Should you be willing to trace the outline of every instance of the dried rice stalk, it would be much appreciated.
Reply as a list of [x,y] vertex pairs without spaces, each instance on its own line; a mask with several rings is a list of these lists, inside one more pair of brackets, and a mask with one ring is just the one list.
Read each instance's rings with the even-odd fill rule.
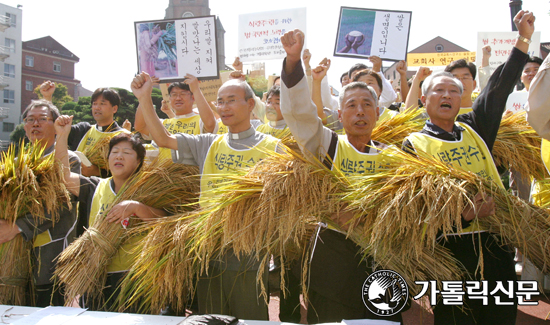
[[497,138],[493,148],[493,155],[497,166],[501,165],[513,167],[516,170],[521,171],[524,176],[530,176],[539,179],[545,178],[547,174],[541,158],[541,139],[528,123],[525,117],[525,112],[519,112],[514,114],[505,115],[502,119]]
[[400,147],[402,145],[404,138],[413,132],[419,132],[423,127],[426,120],[423,116],[425,110],[417,109],[408,109],[391,118],[381,122],[373,129],[372,135],[372,139],[388,145],[394,145]]
[[[70,207],[70,197],[64,185],[60,165],[55,162],[53,155],[43,157],[44,147],[40,144],[26,146],[21,142],[18,155],[13,145],[0,156],[0,212],[0,218],[11,224],[15,224],[17,218],[30,214],[38,221],[47,220],[46,213],[50,214],[53,224],[59,217],[59,209],[61,205],[66,204]],[[32,245],[24,241],[20,235],[9,242],[0,245],[0,297],[0,304],[25,305],[25,293],[32,275],[30,257]]]
[[[71,301],[79,295],[86,294],[93,299],[100,298],[107,274],[106,269],[111,259],[125,241],[132,237],[132,233],[123,229],[121,225],[107,222],[103,217],[109,213],[108,209],[103,215],[97,216],[94,224],[78,239],[74,242],[60,255],[57,267],[56,274],[66,286],[66,294],[67,301]],[[149,165],[143,165],[142,170],[128,179],[112,204],[111,207],[125,200],[135,200],[152,207],[168,209],[173,213],[192,209],[197,197],[198,189],[198,178],[194,176],[198,173],[197,167],[171,163],[169,160],[155,162]]]
[[90,146],[86,146],[84,150],[83,149],[83,154],[87,157],[90,162],[101,169],[107,170],[109,169],[108,162],[109,143],[113,136],[107,136],[100,138],[97,142]]

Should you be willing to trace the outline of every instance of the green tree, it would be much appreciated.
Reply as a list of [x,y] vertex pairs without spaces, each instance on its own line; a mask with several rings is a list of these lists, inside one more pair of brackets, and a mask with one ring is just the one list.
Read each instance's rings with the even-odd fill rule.
[[[59,108],[63,107],[67,102],[71,102],[75,99],[68,94],[68,87],[61,83],[55,83],[56,87],[52,97],[52,101],[55,106]],[[43,98],[40,92],[40,85],[34,89],[34,93],[38,95],[39,98]]]
[[21,140],[25,139],[25,143],[29,141],[26,138],[26,134],[24,128],[24,123],[20,123],[22,124],[17,125],[14,130],[10,134],[10,141],[16,145],[17,146],[20,144]]

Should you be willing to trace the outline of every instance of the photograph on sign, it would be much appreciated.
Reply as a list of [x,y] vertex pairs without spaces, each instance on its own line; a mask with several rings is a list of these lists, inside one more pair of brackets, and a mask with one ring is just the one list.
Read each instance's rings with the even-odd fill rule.
[[339,22],[334,52],[334,56],[338,56],[362,58],[367,58],[372,55],[380,57],[384,60],[393,61],[405,60],[406,59],[412,11],[396,11],[341,7]]
[[138,72],[144,71],[166,83],[181,80],[188,73],[193,75],[202,80],[207,79],[219,78],[219,74],[217,58],[217,45],[215,16],[185,18],[174,20],[160,20],[135,22],[136,41]]
[[277,59],[283,59],[286,55],[280,40],[284,33],[298,28],[307,34],[306,27],[306,8],[295,8],[282,10],[244,14],[239,15],[239,35],[238,39],[239,49],[239,57],[242,62],[263,61]]

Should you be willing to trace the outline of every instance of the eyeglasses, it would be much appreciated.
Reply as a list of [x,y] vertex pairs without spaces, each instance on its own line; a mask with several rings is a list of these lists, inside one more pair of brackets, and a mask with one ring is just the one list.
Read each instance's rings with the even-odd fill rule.
[[53,120],[52,118],[44,117],[40,117],[36,118],[32,117],[27,117],[22,120],[27,124],[33,124],[36,122],[40,123],[38,124],[43,124],[49,121],[50,120],[54,121]]
[[473,79],[472,76],[455,76],[455,78],[459,79],[461,81],[471,80]]
[[181,98],[185,98],[183,97],[191,95],[191,92],[184,92],[180,93],[172,93],[168,96],[170,96],[170,98],[174,98],[174,99],[179,97]]

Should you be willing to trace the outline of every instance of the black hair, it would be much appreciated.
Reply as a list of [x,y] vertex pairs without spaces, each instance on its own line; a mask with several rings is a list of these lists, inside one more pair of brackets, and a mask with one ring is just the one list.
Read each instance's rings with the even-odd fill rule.
[[140,137],[136,135],[132,135],[127,133],[120,133],[112,138],[109,143],[109,147],[108,156],[110,156],[113,147],[119,143],[123,142],[127,142],[131,144],[133,150],[136,152],[138,160],[141,162],[138,167],[134,173],[139,171],[143,164],[146,154],[146,150]]
[[444,71],[452,73],[452,71],[458,68],[468,68],[471,75],[474,80],[475,80],[477,71],[476,68],[475,64],[471,62],[469,62],[464,59],[460,59],[452,62],[448,65],[446,67]]
[[526,64],[529,63],[536,63],[540,66],[542,65],[543,61],[541,58],[534,56],[527,58]]
[[190,89],[189,85],[183,82],[173,82],[175,83],[171,83],[168,88],[168,92],[170,95],[171,90],[175,87],[183,90],[190,91],[192,95],[192,93]]
[[91,100],[92,104],[101,96],[108,101],[113,106],[120,106],[121,100],[121,99],[117,91],[111,88],[99,88],[94,91],[94,92],[91,97]]
[[359,79],[363,76],[371,76],[375,78],[380,89],[381,92],[383,89],[383,85],[381,77],[371,69],[367,69],[361,71],[355,75],[353,81],[359,81]]
[[266,99],[267,99],[271,96],[275,95],[276,96],[280,96],[280,86],[277,85],[273,85],[269,91],[267,92]]
[[353,65],[348,72],[348,76],[351,80],[353,72],[358,71],[356,70],[361,70],[368,69],[368,66],[362,63],[357,63]]

